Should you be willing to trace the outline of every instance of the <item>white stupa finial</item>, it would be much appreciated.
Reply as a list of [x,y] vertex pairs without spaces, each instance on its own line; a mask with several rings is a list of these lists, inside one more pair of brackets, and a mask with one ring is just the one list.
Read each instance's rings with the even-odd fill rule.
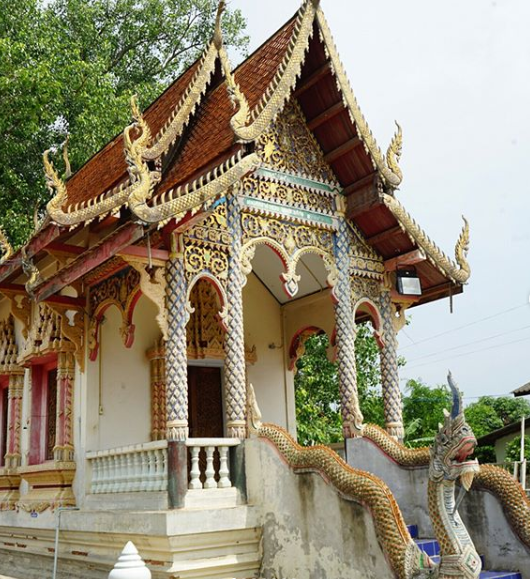
[[146,566],[134,544],[130,540],[125,546],[119,557],[117,562],[107,578],[110,579],[151,579],[152,576],[150,571]]

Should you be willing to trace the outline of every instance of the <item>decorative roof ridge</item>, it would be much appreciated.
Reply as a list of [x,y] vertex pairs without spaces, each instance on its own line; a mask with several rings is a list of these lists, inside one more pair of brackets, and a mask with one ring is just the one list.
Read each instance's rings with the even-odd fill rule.
[[313,24],[316,20],[321,38],[345,105],[349,110],[351,119],[354,124],[367,152],[386,185],[391,189],[397,188],[401,183],[403,176],[398,164],[401,156],[402,146],[402,130],[399,124],[385,156],[379,147],[360,109],[345,72],[328,25],[318,0],[306,0],[297,13],[293,34],[287,51],[273,79],[258,104],[251,111],[245,98],[236,82],[227,58],[220,52],[221,61],[232,100],[239,107],[231,120],[231,126],[236,136],[240,141],[249,142],[256,140],[267,128],[281,110],[290,96],[300,75],[305,55],[309,47],[309,42],[313,34]]
[[207,90],[208,85],[214,73],[218,55],[218,51],[215,40],[212,40],[203,53],[193,78],[163,127],[159,130],[152,145],[145,150],[143,155],[145,160],[150,161],[158,160],[162,157],[181,134],[198,106]]
[[191,182],[165,192],[153,201],[151,207],[147,203],[147,199],[140,205],[130,206],[132,212],[145,223],[158,223],[159,228],[172,219],[182,219],[190,210],[194,216],[198,211],[208,209],[215,200],[246,175],[259,167],[261,163],[259,156],[255,153],[244,156],[241,150],[223,163]]
[[402,144],[402,128],[397,124],[398,129],[391,142],[386,155],[386,160],[373,135],[364,116],[361,111],[345,71],[328,24],[321,8],[317,9],[316,16],[321,38],[323,43],[345,105],[349,110],[351,119],[354,124],[367,152],[371,157],[374,164],[374,168],[378,170],[384,182],[392,189],[398,188],[401,183],[403,176],[398,164],[401,156]]
[[0,259],[0,266],[4,263],[13,255],[14,251],[12,246],[8,238],[2,228],[0,226],[0,246],[4,253]]
[[[87,202],[83,202],[74,206],[68,205],[66,210],[61,209],[68,201],[67,185],[61,178],[49,158],[50,149],[44,152],[43,159],[47,185],[50,192],[53,196],[47,205],[47,211],[52,221],[62,226],[73,228],[82,222],[88,223],[97,218],[102,219],[109,214],[113,214],[131,199],[144,195],[149,195],[153,188],[160,178],[160,173],[156,171],[151,171],[142,157],[151,138],[151,133],[148,125],[143,118],[138,108],[135,96],[131,101],[133,123],[124,129],[125,155],[128,166],[129,177],[128,181],[91,199]],[[140,135],[133,141],[130,134],[134,131],[139,131]]]
[[297,13],[292,37],[284,57],[277,70],[275,75],[258,104],[251,111],[242,92],[236,93],[235,88],[239,89],[227,59],[221,56],[221,60],[232,100],[239,105],[239,109],[231,119],[231,126],[237,139],[242,142],[251,142],[256,140],[267,128],[281,110],[288,99],[301,72],[304,57],[309,47],[309,41],[312,36],[314,21],[318,4],[315,0],[306,0]]
[[470,235],[470,230],[468,221],[463,217],[464,225],[455,247],[455,257],[456,263],[452,260],[435,244],[395,197],[387,194],[383,194],[383,201],[385,205],[391,212],[404,232],[408,235],[412,242],[417,244],[419,248],[423,250],[428,260],[442,273],[448,277],[454,282],[462,285],[467,282],[471,274],[471,270],[466,258],[469,249]]

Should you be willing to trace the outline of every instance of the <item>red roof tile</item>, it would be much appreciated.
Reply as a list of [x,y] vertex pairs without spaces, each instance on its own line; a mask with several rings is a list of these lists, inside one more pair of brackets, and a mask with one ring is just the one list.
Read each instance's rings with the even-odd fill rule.
[[[68,182],[68,189],[69,203],[73,204],[91,199],[112,188],[125,179],[127,175],[127,167],[124,155],[123,135],[120,134],[89,160]],[[185,72],[146,110],[145,117],[154,136],[167,120],[193,78],[199,62],[198,60]]]

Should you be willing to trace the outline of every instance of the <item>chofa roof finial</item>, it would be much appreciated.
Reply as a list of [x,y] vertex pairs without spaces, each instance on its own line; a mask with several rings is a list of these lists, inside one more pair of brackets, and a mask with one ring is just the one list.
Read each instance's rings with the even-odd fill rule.
[[215,28],[214,32],[213,41],[217,50],[220,50],[223,44],[223,39],[221,26],[221,22],[222,16],[226,8],[226,4],[225,0],[220,0],[218,6],[216,17]]

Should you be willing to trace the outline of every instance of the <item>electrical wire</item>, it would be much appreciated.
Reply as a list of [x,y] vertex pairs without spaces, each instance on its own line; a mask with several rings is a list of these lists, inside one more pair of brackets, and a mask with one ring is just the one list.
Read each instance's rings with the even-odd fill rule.
[[482,322],[490,320],[510,312],[520,309],[524,307],[528,307],[529,303],[526,303],[521,305],[510,308],[489,316],[482,318],[461,326],[417,341],[413,344],[404,346],[399,350],[404,350],[409,348],[420,344],[449,334],[472,326]]
[[530,336],[524,338],[505,343],[492,346],[485,348],[480,349],[469,352],[447,357],[429,362],[425,362],[421,364],[419,364],[412,366],[406,368],[411,369],[433,364],[436,364],[443,361],[455,359],[487,351],[530,340]]
[[525,330],[530,328],[530,325],[515,329],[504,332],[491,336],[470,342],[457,346],[437,351],[430,354],[423,355],[419,357],[407,361],[413,363],[420,360],[441,354],[447,352],[453,351],[462,348],[481,343],[504,336],[513,333]]

